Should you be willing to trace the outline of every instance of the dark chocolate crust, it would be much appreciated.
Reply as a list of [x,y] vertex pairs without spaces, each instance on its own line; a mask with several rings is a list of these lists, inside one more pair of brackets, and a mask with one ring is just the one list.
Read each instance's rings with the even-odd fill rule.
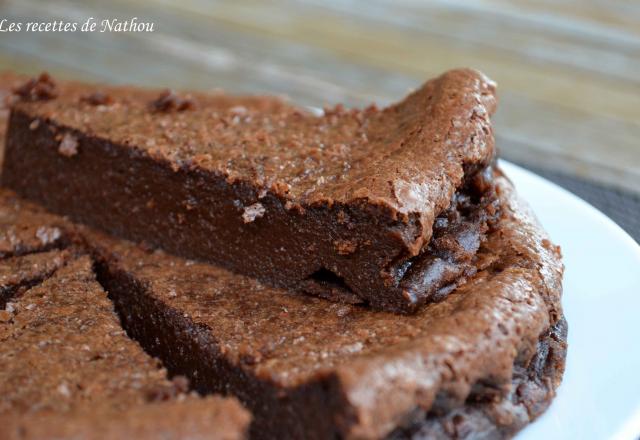
[[[492,195],[493,136],[489,116],[495,109],[494,84],[475,70],[454,70],[431,81],[399,103],[380,111],[374,108],[349,111],[336,107],[318,118],[273,98],[248,98],[193,94],[187,97],[125,88],[99,88],[78,84],[60,84],[51,94],[48,79],[39,90],[35,83],[22,92],[23,100],[15,105],[11,115],[2,183],[52,210],[124,238],[142,241],[181,256],[217,263],[236,272],[254,276],[274,286],[299,289],[348,302],[364,302],[376,309],[414,313],[420,305],[438,298],[471,276],[469,258],[474,255],[496,209]],[[465,210],[455,208],[462,199]],[[99,89],[101,100],[93,99]]]
[[[82,227],[82,235],[94,250],[100,281],[109,291],[127,331],[174,373],[188,376],[198,391],[231,393],[253,411],[252,438],[383,438],[402,426],[413,426],[407,433],[435,430],[434,417],[447,427],[446,416],[456,410],[472,425],[478,420],[477,432],[492,430],[506,437],[536,417],[550,403],[562,372],[564,336],[559,336],[551,357],[547,356],[551,342],[546,336],[562,319],[560,300],[562,267],[558,249],[550,242],[504,177],[497,177],[498,193],[505,211],[478,253],[476,274],[440,302],[428,305],[410,317],[372,311],[360,306],[327,303],[318,298],[293,295],[217,267],[178,258],[159,251],[144,250]],[[539,358],[549,359],[550,368],[537,368]],[[484,406],[475,403],[495,399]],[[447,431],[449,437],[464,436]],[[422,413],[422,423],[415,422]]]

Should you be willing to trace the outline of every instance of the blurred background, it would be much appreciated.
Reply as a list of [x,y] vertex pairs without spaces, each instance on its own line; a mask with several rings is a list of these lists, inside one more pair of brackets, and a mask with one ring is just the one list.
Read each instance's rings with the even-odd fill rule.
[[360,106],[374,101],[384,105],[398,99],[427,79],[453,67],[468,66],[480,69],[498,82],[500,103],[494,122],[501,155],[556,182],[597,206],[625,228],[636,240],[640,240],[640,1],[630,0],[451,0],[370,0],[366,1],[312,0],[251,1],[169,0],[0,0],[0,20],[25,21],[128,19],[154,23],[153,33],[0,33],[0,68],[32,74],[46,69],[57,77],[191,89],[221,88],[229,92],[282,94],[301,105],[321,106],[339,103]]

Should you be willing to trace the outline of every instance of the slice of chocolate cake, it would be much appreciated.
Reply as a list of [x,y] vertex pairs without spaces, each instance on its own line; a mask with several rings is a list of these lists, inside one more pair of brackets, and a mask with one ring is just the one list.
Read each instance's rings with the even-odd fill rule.
[[80,248],[74,247],[69,222],[17,197],[9,191],[0,189],[0,301],[0,438],[15,439],[94,439],[150,438],[243,439],[250,417],[235,400],[212,397],[204,399],[188,394],[185,380],[169,381],[165,370],[153,359],[144,353],[140,346],[125,335],[106,293],[96,281],[91,261]]
[[104,291],[95,279],[90,258],[85,256],[74,259],[39,285],[30,289],[11,301],[1,313],[0,328],[0,437],[21,439],[52,438],[60,439],[92,438],[111,439],[134,438],[161,438],[172,439],[195,438],[242,439],[250,417],[235,400],[216,397],[202,398],[187,393],[186,380],[177,378],[169,382],[165,370],[125,334]]
[[454,70],[430,81],[402,101],[385,109],[346,110],[339,106],[316,116],[273,98],[145,91],[137,89],[58,83],[45,74],[14,89],[18,100],[11,113],[2,184],[58,213],[122,237],[145,242],[180,256],[217,263],[237,273],[257,277],[270,285],[300,289],[316,295],[390,311],[415,312],[421,304],[441,298],[475,274],[474,256],[496,216],[497,205],[493,181],[494,146],[490,115],[495,109],[494,84],[483,75],[473,70]]
[[89,247],[94,248],[100,282],[110,292],[126,330],[173,373],[188,376],[198,391],[234,394],[253,411],[252,438],[302,438],[313,439],[340,438],[501,438],[510,436],[539,415],[549,405],[564,369],[566,330],[560,303],[562,267],[558,248],[550,242],[525,205],[518,200],[506,178],[498,177],[497,193],[503,206],[502,216],[477,253],[475,275],[441,301],[425,306],[412,316],[401,316],[346,304],[332,304],[315,297],[289,293],[217,267],[146,249],[82,227],[80,231]]

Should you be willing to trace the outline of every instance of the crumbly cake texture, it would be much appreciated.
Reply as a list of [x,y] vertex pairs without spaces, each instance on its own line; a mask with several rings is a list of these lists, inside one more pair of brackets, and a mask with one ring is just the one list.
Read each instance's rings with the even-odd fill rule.
[[[71,248],[48,250],[46,241],[39,247],[29,247],[14,237],[12,249],[5,248],[10,257],[0,259],[0,279],[3,304],[0,314],[0,437],[8,439],[64,439],[87,438],[116,439],[126,438],[207,439],[244,439],[249,422],[249,415],[236,400],[212,396],[204,399],[188,392],[188,380],[181,378],[168,380],[166,371],[135,342],[126,335],[106,293],[96,280],[91,258],[79,249]],[[34,232],[35,241],[25,233],[19,237],[30,244],[38,241],[37,231],[53,217],[28,204],[24,205],[8,192],[2,189],[0,223],[5,224],[11,219],[16,230]],[[28,247],[33,253],[23,253]]]
[[508,437],[538,416],[549,405],[564,369],[566,332],[560,304],[562,267],[558,248],[550,242],[525,205],[518,200],[506,178],[497,177],[498,191],[503,207],[502,217],[479,251],[476,275],[441,301],[424,307],[416,315],[402,316],[344,304],[330,304],[318,298],[287,293],[217,267],[171,256],[161,251],[152,251],[84,229],[85,238],[95,250],[100,281],[110,290],[126,330],[173,372],[189,376],[195,388],[203,392],[222,391],[236,395],[254,413],[253,438],[382,438],[386,436],[422,438],[475,438],[485,432],[488,438]]
[[400,102],[382,110],[372,107],[362,110],[329,109],[319,118],[275,98],[176,93],[56,82],[46,75],[15,89],[16,102],[10,118],[7,151],[2,178],[3,184],[57,212],[121,237],[143,242],[181,256],[217,263],[233,271],[258,278],[273,286],[295,288],[327,298],[398,312],[416,312],[420,305],[441,298],[474,274],[474,256],[498,211],[493,182],[494,141],[489,115],[495,110],[495,85],[479,72],[460,68],[432,80]]

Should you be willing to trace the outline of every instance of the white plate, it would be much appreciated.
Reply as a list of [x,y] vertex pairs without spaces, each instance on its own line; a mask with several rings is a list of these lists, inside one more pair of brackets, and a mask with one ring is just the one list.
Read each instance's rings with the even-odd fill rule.
[[599,440],[606,439],[635,440],[640,437],[640,246],[612,221],[587,203],[559,187],[515,165],[502,161],[501,165],[524,199],[528,201],[554,242],[561,245],[565,266],[563,305],[569,328],[568,342],[569,346],[565,375],[556,399],[541,418],[521,432],[517,440],[562,439]]

